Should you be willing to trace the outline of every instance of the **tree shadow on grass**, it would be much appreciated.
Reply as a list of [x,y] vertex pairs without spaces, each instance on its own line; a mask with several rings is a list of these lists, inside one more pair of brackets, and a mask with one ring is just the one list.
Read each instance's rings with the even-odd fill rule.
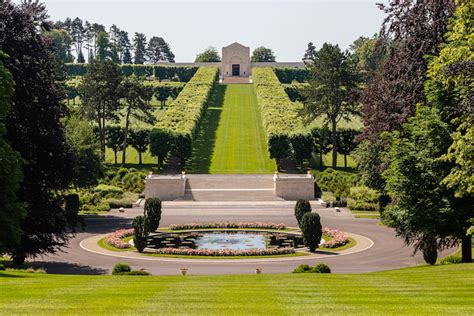
[[200,125],[200,129],[193,143],[193,152],[185,170],[189,173],[197,173],[206,174],[210,172],[210,168],[215,145],[215,140],[220,119],[223,109],[224,98],[227,85],[217,85],[213,92],[210,102],[203,119]]
[[31,263],[32,267],[36,269],[38,268],[42,268],[46,270],[48,274],[69,274],[92,275],[99,275],[108,273],[106,269],[98,268],[93,267],[85,265],[81,265],[76,263],[65,262],[45,261],[36,261]]

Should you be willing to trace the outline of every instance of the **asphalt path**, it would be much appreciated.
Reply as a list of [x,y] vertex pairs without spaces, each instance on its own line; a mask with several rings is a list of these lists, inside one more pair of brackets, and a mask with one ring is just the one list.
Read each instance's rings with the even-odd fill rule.
[[[73,274],[105,274],[110,273],[111,267],[118,262],[126,262],[131,265],[133,269],[145,269],[149,272],[156,275],[174,275],[179,274],[180,268],[188,268],[188,274],[246,274],[255,273],[255,267],[263,267],[263,273],[288,273],[301,264],[314,264],[320,262],[326,263],[330,266],[333,273],[360,273],[402,268],[420,264],[424,262],[420,254],[413,256],[413,248],[405,246],[402,239],[396,237],[392,229],[379,224],[377,220],[369,219],[356,219],[347,211],[337,212],[333,209],[317,209],[321,217],[322,226],[328,227],[364,236],[375,242],[372,247],[361,252],[340,256],[336,254],[328,258],[310,259],[303,257],[294,260],[277,262],[261,260],[257,263],[236,262],[199,262],[199,258],[192,262],[170,262],[112,257],[90,252],[80,247],[80,242],[86,238],[99,234],[107,233],[120,228],[129,228],[133,217],[141,213],[142,209],[127,210],[124,214],[113,210],[111,215],[85,219],[86,230],[77,234],[63,251],[53,255],[47,255],[38,257],[33,260],[35,267],[43,267],[50,273]],[[281,223],[291,226],[297,226],[292,210],[288,208],[275,208],[259,210],[246,209],[240,210],[238,206],[226,210],[170,207],[164,210],[160,226],[164,227],[174,223],[206,222],[219,221],[259,221]],[[443,252],[440,256],[446,255],[453,250]]]

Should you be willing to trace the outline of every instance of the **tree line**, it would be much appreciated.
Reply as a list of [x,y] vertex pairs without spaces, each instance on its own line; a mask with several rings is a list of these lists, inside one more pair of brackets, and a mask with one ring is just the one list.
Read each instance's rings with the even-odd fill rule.
[[105,25],[82,20],[78,17],[73,19],[68,18],[63,21],[58,21],[53,24],[51,29],[46,31],[45,35],[52,41],[55,48],[56,57],[63,63],[73,62],[82,63],[86,62],[91,63],[93,59],[102,60],[110,59],[116,63],[129,64],[156,64],[160,62],[169,62],[173,63],[175,57],[168,44],[162,37],[154,36],[147,40],[146,36],[142,33],[136,32],[131,41],[127,31],[121,30],[117,25],[113,24],[107,32]]

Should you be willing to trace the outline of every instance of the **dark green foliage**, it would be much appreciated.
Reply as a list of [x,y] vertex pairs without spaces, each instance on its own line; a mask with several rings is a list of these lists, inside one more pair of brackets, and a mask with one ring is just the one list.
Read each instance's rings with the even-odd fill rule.
[[65,196],[65,208],[67,220],[71,225],[72,230],[75,231],[76,226],[79,220],[78,217],[79,209],[80,205],[79,196],[78,194],[69,194]]
[[307,46],[307,48],[303,57],[303,61],[305,62],[309,61],[314,60],[315,56],[317,51],[316,48],[312,42],[309,42]]
[[174,62],[174,55],[171,51],[168,43],[161,37],[152,36],[149,41],[145,53],[149,63],[156,64],[161,61]]
[[[282,84],[286,93],[291,101],[294,102],[298,101],[300,102],[304,102],[305,98],[303,92],[307,85],[306,83],[298,83],[292,82],[294,83],[286,84]],[[276,67],[275,71],[278,69]]]
[[366,140],[361,142],[353,154],[353,157],[357,164],[357,168],[360,172],[362,182],[367,186],[380,192],[384,192],[385,184],[385,180],[382,176],[383,166],[382,156],[384,151],[384,146],[381,140],[370,142]]
[[275,70],[274,71],[280,82],[280,83],[289,84],[294,82],[295,81],[301,83],[305,82],[308,80],[309,72],[307,68],[293,67],[278,67],[273,69]]
[[315,213],[305,213],[302,218],[300,227],[302,232],[304,241],[306,246],[308,247],[311,252],[314,252],[319,246],[320,241],[322,236],[322,228],[319,214]]
[[364,186],[359,186],[355,187],[351,187],[347,206],[352,210],[379,211],[379,196],[378,192],[374,190]]
[[110,169],[107,173],[107,179],[106,183],[109,183],[113,185],[121,188],[125,191],[138,193],[142,193],[144,189],[144,180],[146,175],[145,171],[134,169],[136,168],[121,168],[119,169]]
[[145,276],[150,275],[150,273],[146,271],[142,270],[132,270],[132,271],[116,273],[113,275],[124,275],[141,276]]
[[319,263],[312,267],[306,264],[301,265],[294,269],[293,273],[331,273],[331,271],[328,265],[321,263]]
[[426,263],[433,265],[436,263],[437,259],[437,243],[435,239],[431,240],[427,239],[429,240],[424,241],[422,248],[423,257]]
[[141,33],[136,32],[133,39],[134,55],[134,64],[144,64],[146,60],[145,53],[146,55],[146,47],[147,41],[145,35]]
[[82,76],[84,76],[87,72],[87,64],[71,63],[66,63],[65,66],[67,75],[71,77]]
[[160,106],[163,110],[163,108],[166,104],[166,100],[171,96],[172,87],[168,86],[159,86],[155,87],[154,91],[156,98],[156,99],[160,101]]
[[439,264],[444,265],[453,264],[457,264],[462,263],[462,258],[459,256],[453,255],[451,255],[441,259],[439,262]]
[[150,130],[140,129],[138,130],[131,130],[129,136],[129,143],[132,147],[136,149],[139,154],[139,165],[143,164],[142,163],[142,154],[146,152],[148,150]]
[[126,263],[118,263],[114,265],[112,270],[112,274],[115,275],[123,273],[130,272],[131,271],[131,267]]
[[315,55],[313,62],[307,65],[309,72],[308,87],[304,90],[305,102],[304,100],[305,111],[309,118],[314,119],[323,116],[325,125],[329,126],[331,132],[332,148],[332,164],[333,168],[337,166],[337,128],[338,124],[343,118],[347,118],[357,113],[359,104],[357,100],[359,79],[355,66],[348,53],[341,51],[338,45],[324,43],[322,47]]
[[105,128],[106,143],[107,147],[113,150],[114,154],[114,161],[116,165],[117,163],[117,152],[121,150],[123,146],[123,136],[124,136],[122,127],[116,126],[109,126]]
[[216,48],[213,47],[209,47],[206,49],[201,53],[196,56],[195,61],[196,63],[211,62],[219,62],[222,60],[221,59],[218,52]]
[[144,216],[138,216],[134,218],[132,225],[134,229],[134,235],[133,239],[135,247],[141,254],[147,245],[148,234],[147,227],[147,218]]
[[51,43],[56,59],[61,63],[68,63],[73,61],[73,57],[71,53],[71,49],[72,39],[66,31],[61,29],[52,29],[54,30],[47,31],[43,34],[51,41]]
[[[9,57],[0,57],[3,64],[10,72],[15,83],[15,91],[12,98],[12,107],[6,118],[6,138],[13,150],[17,151],[27,163],[23,164],[23,173],[24,179],[17,193],[18,200],[25,204],[27,213],[21,222],[22,234],[19,243],[7,245],[7,251],[12,257],[15,264],[22,264],[26,257],[55,252],[65,245],[71,237],[63,201],[63,193],[72,183],[73,154],[67,142],[61,120],[66,114],[63,91],[58,82],[57,63],[49,46],[49,41],[44,39],[40,26],[48,24],[44,5],[36,2],[26,2],[18,5],[10,1],[0,1],[0,21],[2,21],[2,29],[0,39],[0,51],[4,51]],[[19,160],[14,160],[6,165],[8,169],[17,168]],[[12,189],[14,189],[19,177],[18,173],[12,177]],[[3,162],[1,168],[3,174],[4,167]]]
[[331,151],[331,138],[329,129],[325,127],[321,128],[317,127],[314,127],[311,131],[311,135],[313,139],[313,143],[315,150],[315,152],[319,154],[320,165],[322,166],[323,164],[323,156]]
[[272,50],[268,48],[261,46],[255,49],[252,54],[251,58],[251,62],[275,62],[276,60],[275,56]]
[[[4,139],[4,135],[6,132],[4,122],[7,115],[11,107],[11,99],[14,91],[13,89],[14,83],[11,75],[1,62],[0,64],[0,166],[1,164],[0,173],[0,254],[3,251],[6,244],[14,244],[18,242],[21,233],[20,224],[20,220],[25,214],[25,207],[17,199],[16,193],[19,188],[22,177],[21,169],[22,163],[20,155],[10,147]],[[0,51],[0,56],[3,57]]]
[[337,132],[337,150],[339,154],[343,154],[344,158],[344,166],[346,169],[347,165],[347,155],[348,155],[354,150],[355,150],[358,144],[356,138],[360,133],[359,131],[351,129],[339,129]]
[[145,200],[144,211],[144,215],[147,219],[147,230],[150,232],[154,232],[158,229],[161,218],[161,212],[162,214],[161,207],[162,207],[160,199],[156,198],[149,198]]
[[74,166],[72,170],[74,177],[74,184],[79,187],[87,187],[97,184],[98,180],[104,175],[104,169],[100,154],[100,145],[95,134],[90,124],[79,117],[80,116],[73,115],[68,118],[65,125],[66,131],[66,137],[68,142],[74,153]]
[[329,266],[323,263],[319,263],[315,265],[313,269],[313,273],[331,273],[331,270]]
[[341,171],[337,171],[331,168],[327,168],[322,172],[318,172],[316,175],[316,182],[319,187],[323,191],[328,191],[333,192],[337,199],[344,198],[348,197],[350,193],[350,188],[356,185],[359,181],[358,176],[355,174],[350,173]]
[[119,187],[111,185],[101,184],[100,184],[93,189],[94,194],[95,194],[100,198],[118,198],[122,197],[123,193],[123,190]]
[[313,139],[309,133],[297,133],[290,136],[290,142],[293,156],[295,160],[301,167],[304,159],[310,159],[313,151]]
[[307,200],[298,199],[295,205],[294,212],[296,220],[297,218],[298,225],[301,229],[301,222],[303,217],[306,213],[310,213],[312,210],[312,208],[310,202]]
[[171,135],[164,131],[157,129],[153,129],[149,135],[150,147],[150,151],[152,155],[157,157],[158,167],[161,167],[166,157],[171,149],[172,139]]

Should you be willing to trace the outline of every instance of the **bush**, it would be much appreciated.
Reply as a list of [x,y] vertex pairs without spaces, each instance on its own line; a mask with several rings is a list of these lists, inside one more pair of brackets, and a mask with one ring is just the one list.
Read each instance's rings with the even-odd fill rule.
[[322,234],[322,228],[319,214],[315,213],[307,213],[303,215],[301,222],[301,228],[305,244],[309,249],[312,253],[318,247],[321,240]]
[[310,266],[306,264],[301,265],[296,268],[293,272],[294,273],[331,273],[331,271],[328,265],[321,263],[319,263],[313,267]]
[[123,195],[123,191],[121,188],[111,185],[100,184],[93,189],[93,192],[97,197],[102,198],[121,198]]
[[453,264],[457,264],[462,263],[462,258],[459,256],[453,255],[451,255],[444,258],[439,261],[439,264],[444,265]]
[[328,191],[333,192],[337,200],[344,198],[349,196],[351,187],[356,186],[359,181],[358,175],[349,172],[337,171],[331,168],[328,168],[322,172],[316,173],[316,182],[319,188],[323,191]]
[[298,267],[294,269],[293,273],[311,273],[312,269],[312,267],[306,264],[302,264],[304,265],[299,265]]
[[313,269],[313,273],[331,273],[331,270],[328,265],[322,263],[318,263]]
[[302,83],[307,81],[309,76],[309,72],[307,68],[305,66],[304,68],[298,67],[279,67],[274,69],[275,74],[278,78],[279,82],[287,84],[292,83],[295,81],[299,83]]
[[132,224],[134,231],[134,235],[133,239],[135,247],[140,253],[146,248],[147,244],[148,235],[147,228],[147,221],[146,217],[142,216],[138,216],[136,217],[135,217]]
[[136,275],[141,276],[150,275],[150,273],[146,271],[142,270],[131,270],[133,271],[125,272],[116,273],[113,275]]
[[106,175],[106,182],[117,187],[119,187],[126,191],[137,193],[143,192],[144,188],[144,180],[146,175],[146,171],[141,171],[134,168],[121,168],[117,169],[111,169],[107,170]]
[[309,214],[312,210],[310,202],[306,200],[298,199],[300,200],[297,200],[294,210],[296,219],[297,219],[298,225],[301,229],[301,221],[304,215],[305,214],[309,212]]
[[377,191],[364,186],[351,187],[348,202],[348,207],[353,210],[357,210],[376,211],[379,209],[378,205],[379,195]]
[[123,273],[130,272],[131,270],[130,266],[126,263],[116,263],[113,267],[112,271],[112,275],[115,275]]
[[159,198],[149,198],[145,200],[144,208],[144,212],[145,216],[147,219],[147,230],[150,232],[154,232],[158,229],[161,218],[162,208],[161,202]]
[[5,266],[2,264],[0,264],[0,271],[4,271],[5,270]]

